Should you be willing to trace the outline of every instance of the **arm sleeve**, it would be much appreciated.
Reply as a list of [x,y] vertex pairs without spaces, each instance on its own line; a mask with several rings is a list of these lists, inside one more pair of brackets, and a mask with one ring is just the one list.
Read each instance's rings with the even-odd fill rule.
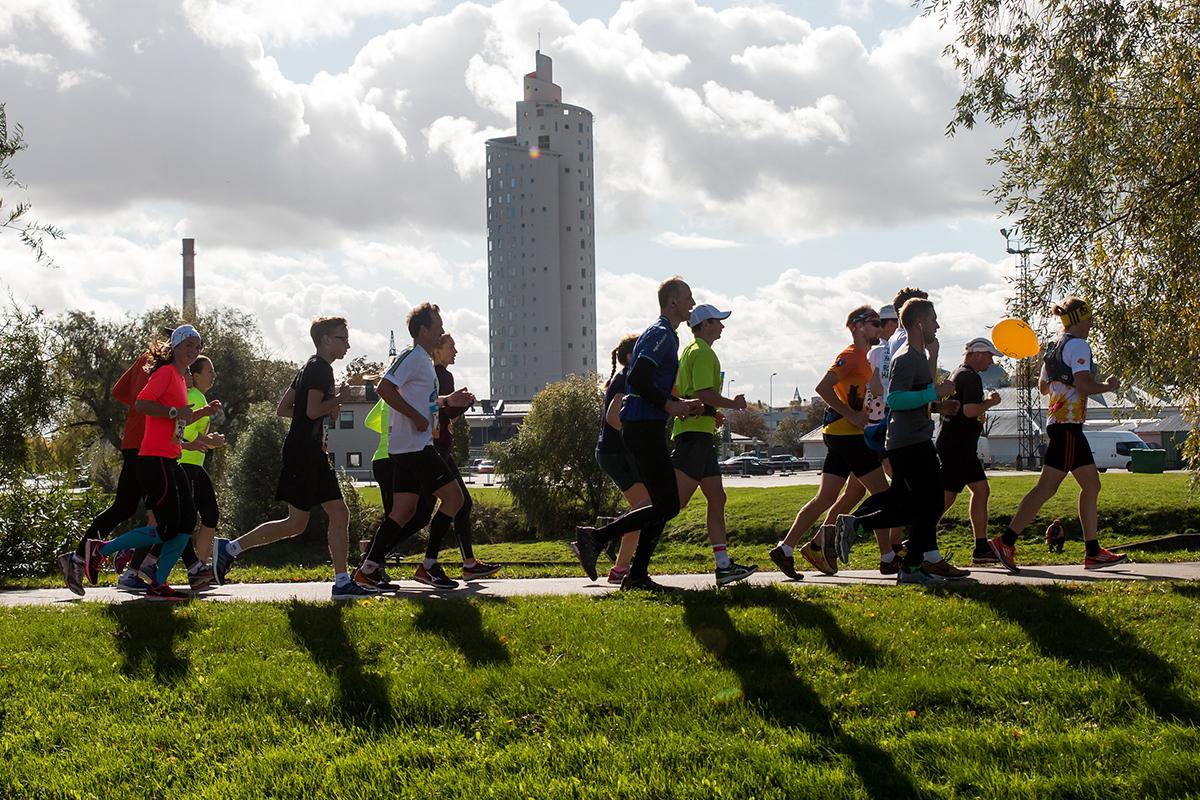
[[670,397],[657,389],[653,384],[653,373],[657,365],[650,358],[643,356],[637,359],[627,379],[627,383],[638,396],[660,409],[664,408]]
[[1090,372],[1092,368],[1092,355],[1090,347],[1085,340],[1076,338],[1067,342],[1063,349],[1063,360],[1073,374],[1081,372]]
[[377,433],[382,433],[382,420],[386,405],[383,400],[378,400],[368,413],[365,419],[364,423],[367,428]]
[[915,409],[936,401],[937,396],[935,387],[931,385],[921,390],[893,391],[888,393],[886,401],[888,406],[893,410],[902,411]]
[[148,400],[154,402],[159,402],[165,391],[168,385],[168,380],[169,376],[166,371],[170,366],[164,366],[151,375],[146,384],[137,396],[136,400]]

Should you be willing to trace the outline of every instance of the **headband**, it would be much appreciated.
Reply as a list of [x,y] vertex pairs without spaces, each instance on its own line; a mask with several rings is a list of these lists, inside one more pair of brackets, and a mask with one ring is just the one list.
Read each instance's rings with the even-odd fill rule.
[[873,318],[877,318],[878,314],[872,309],[865,309],[850,318],[850,324],[856,324],[868,321]]
[[1090,306],[1084,301],[1077,307],[1061,315],[1060,318],[1064,328],[1069,327],[1091,318],[1092,314]]

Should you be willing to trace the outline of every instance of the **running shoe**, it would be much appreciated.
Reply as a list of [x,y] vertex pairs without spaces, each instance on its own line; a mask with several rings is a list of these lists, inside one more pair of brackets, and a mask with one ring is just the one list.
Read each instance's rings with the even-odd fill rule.
[[502,569],[502,565],[476,560],[475,564],[468,566],[464,565],[462,569],[462,580],[475,580],[489,577],[495,574]]
[[989,542],[986,540],[977,540],[972,555],[972,563],[976,566],[987,566],[999,564],[999,560],[995,552],[992,548]]
[[1014,574],[1018,573],[1019,569],[1015,562],[1015,547],[1005,544],[1001,536],[997,536],[990,540],[990,545],[995,555],[998,562],[1010,572]]
[[134,552],[131,548],[120,551],[114,555],[112,562],[114,570],[118,573],[124,573],[132,560]]
[[188,571],[188,580],[190,588],[194,591],[202,591],[211,587],[215,579],[215,574],[210,566],[206,565],[195,572]]
[[427,568],[420,564],[415,571],[414,575],[414,579],[421,583],[432,587],[439,590],[449,590],[458,588],[458,582],[451,579],[446,575],[441,565],[435,563],[432,567]]
[[169,584],[164,583],[151,586],[145,593],[145,599],[153,601],[173,601],[178,602],[191,600],[193,595],[173,589]]
[[83,586],[83,563],[75,557],[74,552],[68,552],[59,556],[58,561],[67,588],[73,593],[79,596],[83,596],[85,592]]
[[229,551],[230,540],[216,536],[213,541],[212,549],[213,553],[213,561],[212,565],[217,585],[223,585],[226,581],[226,577],[236,558]]
[[1102,547],[1096,556],[1086,556],[1084,562],[1085,569],[1097,569],[1124,563],[1130,563],[1129,555],[1121,553],[1117,554]]
[[332,588],[331,594],[331,598],[335,600],[350,599],[359,599],[373,597],[377,594],[368,590],[359,585],[354,579],[341,584],[335,583]]
[[657,583],[648,576],[635,577],[631,574],[627,574],[621,584],[620,591],[632,591],[637,590],[658,593],[672,593],[684,591],[681,588]]
[[836,569],[829,564],[826,557],[826,549],[819,550],[814,548],[810,540],[800,547],[800,555],[811,564],[815,569],[824,574],[830,576],[836,574]]
[[607,578],[607,582],[612,585],[620,585],[630,570],[626,569],[620,569],[613,567],[609,572]]
[[803,576],[795,570],[795,561],[794,556],[785,556],[782,545],[778,545],[769,551],[768,555],[772,561],[781,572],[790,579],[795,580],[802,580]]
[[609,560],[615,563],[617,559],[619,546],[621,537],[614,537],[606,543],[604,550]]
[[144,580],[141,574],[137,570],[127,569],[120,577],[117,584],[119,588],[128,591],[138,593],[145,593],[151,586],[151,582]]
[[581,526],[576,528],[575,550],[583,568],[590,580],[595,581],[598,576],[596,565],[598,557],[598,548],[595,538],[595,529]]
[[897,584],[908,584],[928,586],[943,586],[946,582],[945,578],[924,571],[929,562],[923,562],[918,568],[910,570],[908,567],[902,567],[897,574]]
[[899,573],[902,562],[902,557],[896,556],[890,561],[885,561],[881,559],[879,565],[879,570],[882,575],[895,575]]
[[352,582],[369,593],[373,594],[384,591],[395,591],[399,588],[395,584],[391,584],[385,571],[380,567],[369,569],[364,566],[360,566],[352,573]]
[[724,568],[718,567],[715,571],[715,577],[717,586],[722,587],[745,579],[757,572],[757,565],[741,565],[731,561],[730,565]]
[[98,579],[99,573],[105,558],[101,552],[101,547],[105,543],[98,539],[88,539],[85,543],[85,555],[83,561],[83,568],[90,584],[95,585]]
[[[836,525],[836,552],[842,562],[848,564],[850,551],[852,547],[857,541],[860,530],[857,518],[852,515],[839,515]],[[828,547],[828,537],[826,537],[826,547]]]
[[971,574],[969,570],[956,567],[947,558],[943,558],[936,562],[923,561],[920,568],[927,574],[943,578],[949,580],[959,580],[967,577]]

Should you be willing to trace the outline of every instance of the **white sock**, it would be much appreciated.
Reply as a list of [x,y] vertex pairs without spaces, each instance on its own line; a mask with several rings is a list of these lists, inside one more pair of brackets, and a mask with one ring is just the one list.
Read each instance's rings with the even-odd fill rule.
[[205,569],[207,565],[201,560],[197,560],[197,562],[187,569],[189,575],[194,575]]
[[243,549],[239,542],[236,540],[230,540],[228,543],[228,553],[234,557],[238,557],[242,553]]
[[780,547],[782,551],[784,556],[789,557],[793,557],[794,552],[794,548],[790,546],[780,542]]
[[712,549],[717,569],[724,569],[730,567],[731,561],[727,553],[727,549],[726,545],[713,545]]
[[158,559],[157,556],[149,555],[142,561],[140,569],[145,572],[147,572],[155,568]]
[[339,572],[335,574],[335,584],[339,585],[343,585],[351,581],[351,579],[348,573],[344,572]]
[[923,555],[924,560],[930,563],[936,563],[943,560],[939,550],[935,549],[930,551],[925,551]]
[[895,552],[889,549],[887,552],[882,555],[881,560],[884,563],[890,563],[895,560],[896,556]]
[[425,558],[422,563],[426,570],[430,569],[437,564],[437,559],[431,558]]

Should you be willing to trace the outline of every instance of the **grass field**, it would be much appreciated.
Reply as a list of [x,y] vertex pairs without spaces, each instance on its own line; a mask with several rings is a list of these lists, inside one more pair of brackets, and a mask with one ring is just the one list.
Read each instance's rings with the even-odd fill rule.
[[488,601],[375,599],[353,604],[78,605],[0,610],[0,796],[18,798],[186,797],[197,798],[531,797],[536,798],[810,797],[1165,798],[1200,794],[1200,590],[1190,585],[1156,583],[1036,589],[975,587],[948,593],[860,587],[741,588],[671,597],[539,598]]
[[[1101,542],[1110,545],[1172,533],[1200,530],[1200,510],[1190,476],[1184,474],[1144,475],[1111,473],[1104,476],[1100,507]],[[766,551],[788,528],[796,511],[815,493],[815,486],[728,489],[727,519],[731,554],[739,561],[767,566]],[[1017,553],[1021,563],[1082,563],[1083,547],[1075,509],[1079,490],[1069,480],[1026,531]],[[298,546],[261,548],[241,560],[233,578],[242,582],[331,580],[325,538],[308,535]],[[669,526],[655,557],[654,568],[659,573],[703,572],[713,568],[704,528],[706,506],[700,494]],[[477,545],[477,556],[492,561],[557,562],[534,566],[509,566],[502,575],[509,577],[545,577],[581,574],[565,544],[570,534],[565,530],[560,538],[550,541]],[[1022,496],[1035,484],[1033,476],[995,477],[992,482],[990,530],[997,533],[1006,525]],[[940,549],[966,561],[972,544],[967,512],[968,495],[964,493],[943,519],[939,533]],[[1068,542],[1063,554],[1049,554],[1041,541],[1047,524],[1055,517],[1062,517],[1068,528]],[[511,505],[511,499],[504,489],[478,487],[471,492],[477,503]],[[878,552],[872,544],[862,544],[852,553],[852,568],[868,569],[877,565]],[[62,578],[52,574],[41,578],[0,579],[0,587],[11,588],[57,585]],[[1137,553],[1135,561],[1200,560],[1200,552],[1192,550],[1167,553]],[[365,501],[379,505],[378,489],[366,488],[359,490]],[[456,546],[449,540],[446,558],[452,564]],[[115,575],[105,575],[105,583],[115,583]],[[400,567],[397,574],[406,575],[406,568]]]

